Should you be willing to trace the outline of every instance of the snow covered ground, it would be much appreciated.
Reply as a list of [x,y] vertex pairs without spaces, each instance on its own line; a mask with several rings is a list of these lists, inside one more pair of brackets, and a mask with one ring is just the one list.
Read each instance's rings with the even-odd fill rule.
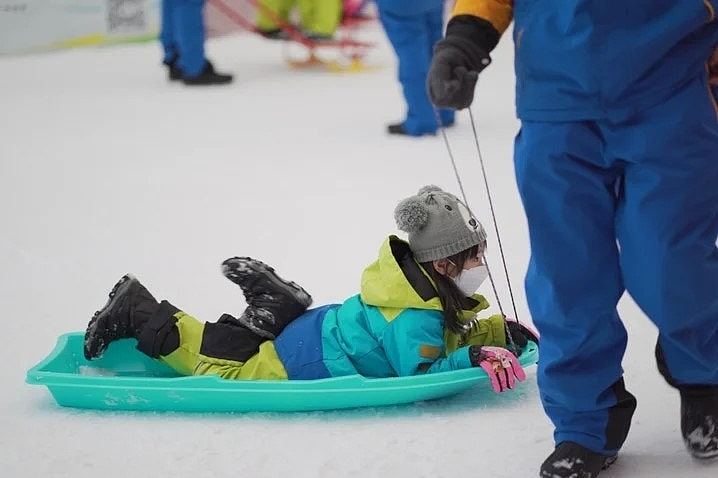
[[[281,61],[280,46],[244,36],[210,41],[209,54],[219,69],[236,72],[238,81],[228,87],[189,89],[165,81],[156,44],[0,58],[0,296],[3,315],[0,382],[0,474],[4,477],[276,477],[532,477],[552,446],[551,427],[540,407],[534,375],[515,392],[500,397],[483,388],[435,402],[368,410],[293,414],[205,415],[97,412],[59,408],[45,389],[24,385],[25,371],[46,355],[62,332],[81,330],[115,281],[125,272],[134,272],[153,292],[205,320],[216,320],[222,312],[239,312],[244,304],[238,289],[219,274],[219,263],[231,255],[252,255],[273,263],[284,276],[298,281],[313,293],[317,303],[342,300],[357,291],[361,269],[373,259],[384,236],[394,232],[392,212],[397,201],[430,182],[458,192],[447,154],[440,137],[415,140],[385,136],[386,122],[401,119],[403,108],[393,68],[393,57],[379,31],[374,33],[381,45],[368,61],[384,68],[359,75],[335,75],[324,72],[290,71]],[[620,306],[631,336],[625,364],[627,385],[639,398],[639,408],[622,457],[605,477],[716,477],[718,469],[691,462],[679,438],[678,397],[660,380],[651,357],[656,331],[628,299]],[[507,37],[498,49],[494,65],[483,75],[475,109],[520,315],[528,316],[521,284],[529,253],[525,222],[513,179],[512,138],[518,126],[513,114],[512,47]],[[449,132],[472,205],[486,225],[496,252],[468,119],[464,113]]]

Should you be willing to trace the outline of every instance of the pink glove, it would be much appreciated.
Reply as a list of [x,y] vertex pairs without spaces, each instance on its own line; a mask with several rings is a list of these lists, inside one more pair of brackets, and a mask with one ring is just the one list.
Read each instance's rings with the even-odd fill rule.
[[469,353],[472,365],[481,367],[487,374],[491,382],[493,390],[498,393],[511,389],[515,386],[516,380],[520,381],[524,381],[526,377],[525,373],[518,360],[514,354],[504,348],[491,346],[474,346],[470,346]]

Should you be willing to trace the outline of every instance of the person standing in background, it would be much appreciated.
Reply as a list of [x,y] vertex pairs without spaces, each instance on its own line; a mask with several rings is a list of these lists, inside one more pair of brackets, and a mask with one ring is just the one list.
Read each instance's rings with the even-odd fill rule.
[[[436,133],[438,127],[436,115],[426,89],[426,82],[434,46],[443,36],[444,0],[376,0],[381,23],[398,58],[399,66],[399,77],[407,107],[406,117],[404,121],[388,126],[388,134],[418,136]],[[454,124],[454,111],[445,109],[439,111],[441,126],[450,126]]]
[[464,109],[472,103],[478,75],[490,62],[489,55],[513,19],[514,27],[517,114],[523,124],[515,142],[516,178],[529,225],[531,256],[525,284],[530,311],[541,335],[541,359],[538,365],[538,384],[545,411],[554,424],[555,449],[541,466],[540,477],[571,477],[594,478],[615,459],[626,439],[637,402],[624,386],[622,363],[628,335],[615,307],[626,290],[659,329],[656,357],[659,371],[680,394],[681,433],[690,455],[701,459],[718,458],[718,168],[718,106],[715,95],[718,82],[718,0],[626,0],[619,2],[588,0],[458,0],[444,39],[437,44],[429,78],[430,95],[437,106]]
[[181,81],[186,85],[196,86],[201,85],[227,84],[232,82],[234,76],[216,72],[210,62],[206,59],[204,49],[205,33],[203,15],[204,0],[162,0],[162,22],[160,39],[164,52],[163,64],[168,68],[168,77],[170,81]]
[[334,35],[339,25],[341,19],[343,6],[341,0],[259,0],[260,6],[257,10],[257,30],[264,36],[271,39],[286,39],[286,34],[281,29],[277,19],[290,24],[290,15],[296,3],[298,5],[301,30],[308,38],[315,41],[330,40]]

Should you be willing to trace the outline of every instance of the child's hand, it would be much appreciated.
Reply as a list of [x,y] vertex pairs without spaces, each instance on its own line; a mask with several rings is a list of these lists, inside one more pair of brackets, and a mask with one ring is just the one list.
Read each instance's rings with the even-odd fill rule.
[[532,341],[538,345],[540,336],[536,330],[527,324],[520,323],[515,319],[507,317],[505,320],[509,331],[515,343],[519,349],[519,353],[522,353],[529,340]]
[[509,351],[500,347],[484,346],[471,346],[469,350],[470,358],[472,365],[481,367],[489,376],[493,390],[498,393],[511,389],[515,386],[516,380],[520,381],[524,381],[526,376],[524,371],[515,355]]

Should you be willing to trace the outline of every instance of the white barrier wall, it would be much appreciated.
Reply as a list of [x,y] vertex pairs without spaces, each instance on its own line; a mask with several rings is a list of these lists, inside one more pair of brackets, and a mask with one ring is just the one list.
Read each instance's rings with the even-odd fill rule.
[[[119,43],[154,39],[160,28],[160,0],[0,0],[0,54],[19,54],[63,48]],[[205,25],[208,36],[233,34],[243,31],[239,26],[210,4],[206,4],[204,12]],[[234,10],[250,21],[254,20],[254,7],[245,0],[223,0]]]
[[0,54],[23,53],[76,46],[93,45],[142,40],[155,37],[159,29],[160,19],[159,10],[160,0],[0,0]]

